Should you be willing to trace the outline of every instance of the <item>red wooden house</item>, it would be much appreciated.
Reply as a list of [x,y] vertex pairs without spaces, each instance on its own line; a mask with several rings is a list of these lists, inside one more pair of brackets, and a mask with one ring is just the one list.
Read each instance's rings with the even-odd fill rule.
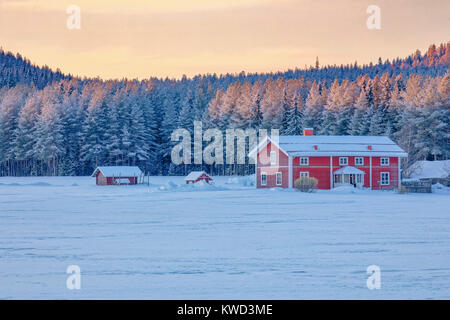
[[389,189],[398,188],[401,182],[400,175],[401,170],[400,159],[408,155],[400,147],[387,137],[381,136],[314,136],[312,129],[304,129],[304,136],[279,136],[278,139],[269,137],[250,153],[250,156],[257,156],[256,163],[256,188],[271,188],[275,187],[292,188],[295,180],[303,176],[315,177],[318,181],[317,189],[330,189],[343,185],[351,185],[373,189]]
[[204,181],[209,184],[212,180],[212,179],[206,172],[202,171],[193,171],[184,179],[186,182],[186,184],[195,183],[200,181]]
[[133,185],[138,184],[140,178],[143,174],[139,168],[135,166],[102,166],[96,168],[91,177],[96,177],[96,185]]

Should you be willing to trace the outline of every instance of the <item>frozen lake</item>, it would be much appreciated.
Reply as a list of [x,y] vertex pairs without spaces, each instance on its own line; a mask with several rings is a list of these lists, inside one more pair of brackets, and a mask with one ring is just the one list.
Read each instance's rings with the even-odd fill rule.
[[[257,190],[239,183],[227,184],[227,178],[216,178],[216,187],[185,188],[167,182],[183,183],[180,177],[156,177],[151,179],[152,186],[96,187],[94,177],[55,177],[51,178],[0,178],[0,299],[283,299],[450,299],[450,193],[398,195],[394,192],[364,191],[352,193],[347,190],[324,191],[308,194],[293,191]],[[66,289],[67,269],[68,265],[78,265],[81,270],[81,290]],[[366,286],[368,265],[378,265],[381,269],[381,290],[369,290]]]

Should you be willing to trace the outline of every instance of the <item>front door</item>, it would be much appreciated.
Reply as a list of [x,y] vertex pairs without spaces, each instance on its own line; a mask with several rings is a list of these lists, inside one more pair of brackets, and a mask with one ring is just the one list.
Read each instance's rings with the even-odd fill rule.
[[350,184],[354,185],[355,183],[355,175],[354,174],[350,174]]

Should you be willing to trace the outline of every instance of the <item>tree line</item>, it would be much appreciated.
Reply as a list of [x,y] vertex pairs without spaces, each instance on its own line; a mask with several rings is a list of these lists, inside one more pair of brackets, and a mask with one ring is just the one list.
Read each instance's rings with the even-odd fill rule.
[[388,135],[410,154],[409,163],[419,159],[450,159],[450,71],[450,43],[438,46],[431,46],[425,54],[418,52],[406,58],[392,61],[379,61],[377,65],[318,66],[267,74],[206,75],[179,79],[115,80],[83,79],[50,72],[48,68],[40,69],[22,58],[0,50],[0,175],[88,175],[98,165],[138,165],[146,172],[153,175],[184,174],[194,169],[204,169],[213,174],[247,174],[253,171],[252,165],[174,165],[169,157],[174,144],[169,137],[176,128],[193,129],[193,121],[203,121],[203,128],[276,128],[286,135],[300,135],[303,127],[313,127],[318,135]]

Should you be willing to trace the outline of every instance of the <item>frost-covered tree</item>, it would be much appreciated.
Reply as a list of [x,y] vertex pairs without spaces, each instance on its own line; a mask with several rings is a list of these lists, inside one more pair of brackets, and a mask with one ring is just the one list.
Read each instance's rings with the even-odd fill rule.
[[308,96],[306,100],[303,121],[303,127],[308,127],[313,128],[317,131],[320,127],[321,121],[321,115],[325,104],[326,98],[325,90],[321,83],[313,82]]

